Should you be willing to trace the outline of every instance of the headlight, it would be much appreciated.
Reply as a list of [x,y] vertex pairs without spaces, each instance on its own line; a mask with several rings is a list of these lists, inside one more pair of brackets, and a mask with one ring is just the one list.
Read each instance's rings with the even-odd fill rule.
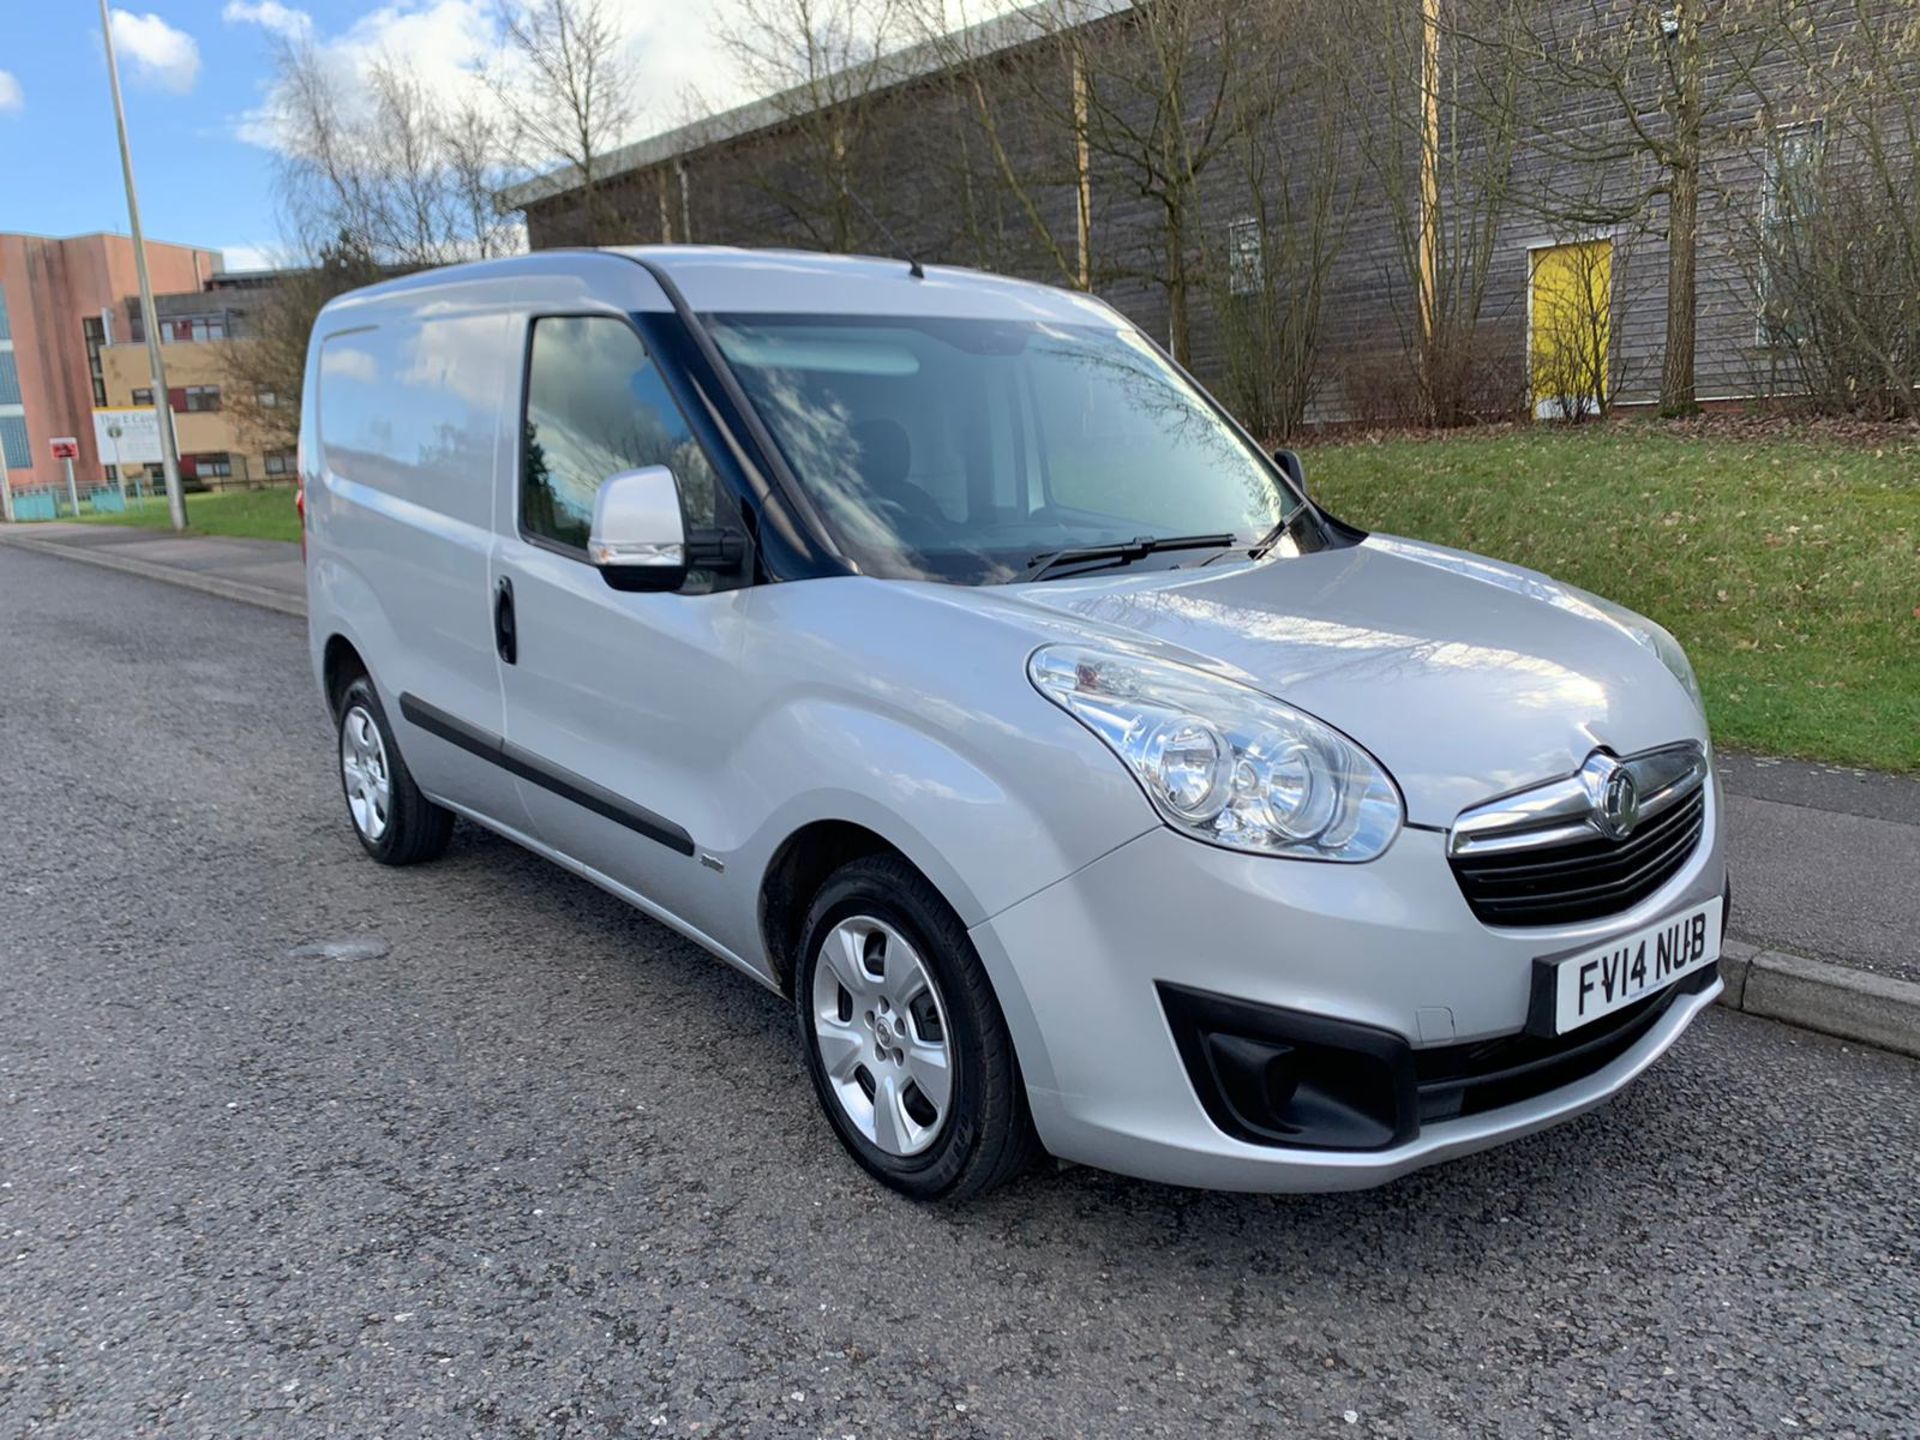
[[1233,849],[1298,858],[1351,862],[1370,860],[1386,850],[1402,823],[1402,803],[1394,783],[1375,759],[1330,726],[1251,688],[1175,664],[1109,651],[1058,644],[1042,648],[1029,660],[1029,675],[1038,690],[1102,739],[1131,770],[1166,823],[1187,835]]
[[1662,626],[1621,606],[1597,596],[1586,596],[1604,615],[1637,642],[1657,656],[1687,691],[1704,717],[1705,713],[1704,698],[1692,666],[1679,642]]

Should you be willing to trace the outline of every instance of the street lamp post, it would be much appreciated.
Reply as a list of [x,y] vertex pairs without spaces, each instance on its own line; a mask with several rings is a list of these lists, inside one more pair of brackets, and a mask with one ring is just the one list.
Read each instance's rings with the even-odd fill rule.
[[170,519],[174,530],[185,530],[187,520],[160,339],[143,238],[122,97],[107,0],[100,0],[100,11],[137,272],[142,315],[159,429]]

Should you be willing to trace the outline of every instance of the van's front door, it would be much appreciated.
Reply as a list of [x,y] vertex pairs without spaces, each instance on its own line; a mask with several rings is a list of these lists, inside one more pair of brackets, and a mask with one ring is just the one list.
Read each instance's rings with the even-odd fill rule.
[[712,470],[636,329],[620,314],[573,314],[529,318],[524,417],[513,498],[515,521],[498,550],[494,597],[510,606],[502,639],[507,755],[540,838],[567,857],[619,883],[686,924],[724,912],[719,875],[697,857],[715,788],[703,780],[726,752],[727,697],[743,592],[647,594],[615,591],[587,561],[585,548],[597,491],[607,476],[644,465],[666,465],[675,473],[690,524],[712,523],[716,484]]

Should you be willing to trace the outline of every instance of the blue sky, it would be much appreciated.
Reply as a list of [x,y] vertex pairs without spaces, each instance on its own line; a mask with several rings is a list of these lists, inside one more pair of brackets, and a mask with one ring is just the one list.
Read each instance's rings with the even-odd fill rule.
[[[154,14],[191,39],[198,65],[160,45],[153,60],[121,53],[123,84],[146,231],[151,238],[215,247],[271,247],[277,238],[272,195],[273,158],[269,150],[237,138],[244,114],[261,104],[270,75],[269,36],[259,25],[222,21],[223,0],[195,0],[149,8],[135,3],[130,14]],[[127,228],[100,27],[95,6],[75,0],[54,4],[23,0],[0,8],[0,66],[15,78],[18,100],[8,105],[9,87],[0,81],[0,229],[62,235]],[[370,8],[316,0],[309,7],[316,15]]]
[[[379,53],[401,54],[420,67],[430,87],[458,86],[462,73],[493,44],[490,0],[131,0],[115,23],[144,224],[149,237],[232,251],[228,263],[242,269],[278,246],[273,154],[256,116],[270,93],[273,32],[301,33],[350,62]],[[4,0],[0,5],[0,230],[60,235],[127,228],[96,0]],[[711,34],[715,12],[728,0],[611,0],[628,32],[641,87],[650,96],[676,92],[691,82],[716,102],[736,101]],[[667,127],[687,100],[677,93],[673,104],[657,103],[640,132]]]

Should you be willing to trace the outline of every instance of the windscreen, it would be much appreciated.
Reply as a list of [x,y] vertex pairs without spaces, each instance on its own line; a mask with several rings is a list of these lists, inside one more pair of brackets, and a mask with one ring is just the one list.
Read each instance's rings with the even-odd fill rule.
[[[976,584],[1016,580],[1041,557],[1066,548],[1205,534],[1229,534],[1245,545],[1264,537],[1298,501],[1276,472],[1152,346],[1127,329],[1027,321],[726,315],[707,317],[716,340],[796,475],[843,547],[868,574]],[[1180,551],[1179,563],[1194,563],[1205,554]]]

